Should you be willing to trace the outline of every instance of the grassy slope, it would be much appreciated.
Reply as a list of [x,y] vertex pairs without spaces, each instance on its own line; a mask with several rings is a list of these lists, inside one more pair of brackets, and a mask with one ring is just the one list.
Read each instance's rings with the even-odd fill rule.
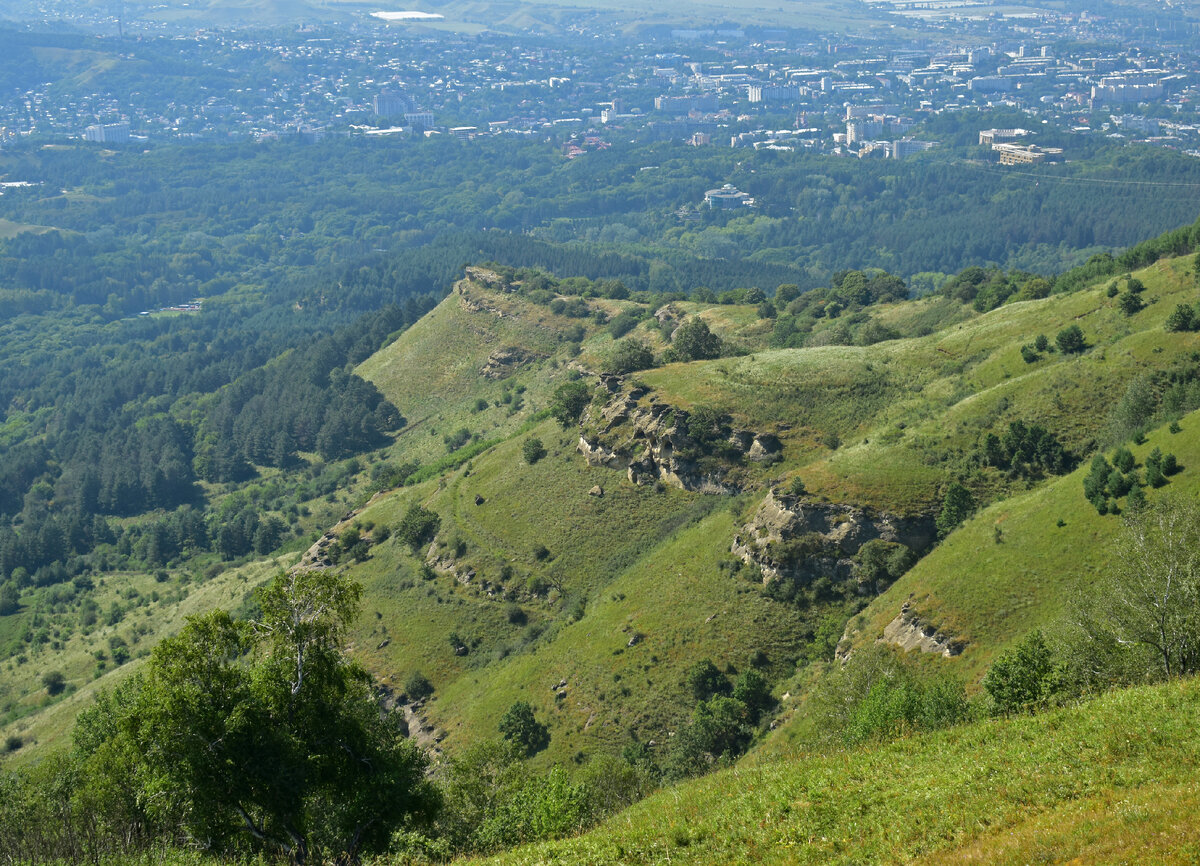
[[[552,745],[542,760],[563,760],[591,748],[620,749],[632,727],[649,737],[664,735],[690,707],[681,690],[685,668],[706,655],[739,668],[759,649],[784,672],[806,635],[798,612],[768,602],[717,569],[747,502],[631,485],[617,472],[587,466],[575,452],[576,434],[548,421],[529,421],[567,372],[561,335],[578,322],[588,327],[580,360],[593,368],[613,345],[610,335],[587,320],[565,319],[515,296],[469,286],[470,297],[506,314],[466,309],[456,292],[421,322],[359,368],[410,418],[411,430],[391,449],[395,459],[433,459],[445,447],[420,426],[441,432],[466,424],[485,438],[503,438],[502,443],[438,480],[380,496],[357,519],[392,526],[414,500],[440,515],[439,556],[455,538],[467,544],[456,565],[477,575],[465,584],[444,573],[428,581],[419,574],[422,561],[393,539],[375,548],[371,561],[352,567],[367,589],[366,614],[356,629],[356,649],[374,671],[398,689],[415,669],[430,677],[438,691],[426,713],[449,737],[447,748],[495,734],[499,717],[515,699],[528,699],[551,725]],[[526,386],[524,409],[509,416],[505,406],[472,412],[480,393],[495,398],[504,386],[478,374],[492,350],[513,345],[547,356],[525,367],[511,379]],[[751,307],[707,310],[715,329],[740,339],[763,339],[762,326]],[[521,445],[529,435],[542,439],[551,453],[532,467],[521,458]],[[454,631],[473,645],[468,656],[456,656],[447,637]],[[556,588],[537,597],[526,589],[530,577],[543,578]],[[567,678],[569,696],[557,702],[550,687]],[[612,315],[631,303],[594,300]],[[634,334],[656,344],[656,334],[640,326]],[[584,620],[572,623],[578,602],[586,604]],[[646,636],[636,647],[625,648],[634,631]],[[533,555],[540,545],[552,553],[544,562]],[[588,495],[594,485],[602,485],[604,496]]]
[[[355,372],[374,383],[399,409],[410,425],[401,434],[392,452],[427,462],[445,453],[442,435],[464,427],[487,438],[512,434],[529,417],[532,409],[545,407],[552,387],[558,384],[567,357],[564,344],[568,330],[581,323],[591,334],[597,328],[589,319],[573,320],[555,314],[518,296],[471,288],[471,298],[481,299],[501,314],[465,309],[463,295],[456,291],[389,346],[365,361]],[[503,381],[483,378],[481,372],[493,351],[516,347],[536,358]],[[497,405],[507,385],[526,385],[525,411],[510,413],[510,403]],[[489,402],[489,408],[476,412],[475,403],[481,398]]]
[[1194,779],[1200,767],[1200,733],[1193,722],[1200,710],[1200,681],[1113,692],[1085,704],[1035,717],[983,722],[885,745],[829,754],[797,754],[760,767],[732,769],[658,793],[579,838],[510,851],[489,862],[506,864],[585,863],[599,864],[866,863],[1059,862],[1192,863],[1200,852],[1200,827],[1193,819],[1198,799]]
[[[1082,481],[1088,470],[1086,465],[1071,474],[1021,496],[999,502],[976,515],[881,596],[858,619],[857,643],[874,639],[907,599],[922,616],[951,634],[963,636],[970,642],[958,662],[972,678],[981,675],[997,653],[1035,627],[1047,627],[1065,613],[1073,596],[1087,593],[1091,579],[1105,570],[1122,518],[1113,514],[1101,516],[1083,496]],[[1150,434],[1143,445],[1130,445],[1139,464],[1155,446],[1176,455],[1184,469],[1162,490],[1191,497],[1200,492],[1200,413],[1194,413],[1181,420],[1182,432],[1173,435],[1164,427]],[[996,542],[996,529],[1001,531],[1001,542]],[[1150,490],[1150,498],[1163,494]]]
[[[429,716],[458,742],[493,734],[495,722],[513,700],[526,698],[551,722],[555,737],[549,758],[561,759],[589,746],[618,747],[623,736],[614,719],[653,737],[672,726],[687,707],[679,685],[687,665],[707,655],[739,667],[760,644],[773,644],[776,662],[793,656],[808,635],[797,611],[765,601],[716,568],[755,497],[705,518],[706,498],[678,491],[659,493],[627,485],[620,473],[587,467],[573,451],[574,434],[545,421],[440,481],[382,498],[362,518],[392,525],[415,497],[442,516],[441,544],[458,537],[468,545],[460,564],[476,569],[476,580],[465,586],[444,575],[426,583],[417,575],[419,561],[391,542],[355,572],[368,586],[369,612],[358,644],[373,668],[398,686],[417,668],[432,678],[439,691]],[[1142,274],[1150,307],[1128,320],[1100,288],[968,316],[936,299],[885,308],[878,315],[900,327],[948,326],[927,336],[862,347],[761,351],[745,357],[670,366],[638,374],[671,403],[721,405],[747,426],[778,430],[787,443],[785,464],[756,472],[763,482],[797,470],[821,496],[907,510],[934,508],[954,463],[989,431],[1018,418],[1045,424],[1082,450],[1105,428],[1106,409],[1142,369],[1163,367],[1195,350],[1196,335],[1166,334],[1161,323],[1176,303],[1195,295],[1188,258],[1158,264]],[[978,677],[997,649],[1060,614],[1066,599],[1104,556],[1093,541],[1112,528],[1083,501],[1077,476],[1001,502],[961,531],[858,617],[862,640],[874,639],[910,595],[922,615],[971,641],[965,655],[948,664],[966,678]],[[523,301],[472,288],[473,294],[514,314],[504,318],[466,310],[452,296],[431,317],[361,368],[413,417],[406,400],[447,429],[459,421],[481,386],[478,370],[494,345],[519,345],[547,353],[556,352],[554,330],[573,325]],[[714,329],[752,349],[768,336],[753,308],[676,304],[682,312],[703,314]],[[1079,321],[1094,348],[1079,357],[1051,354],[1031,366],[1020,358],[1019,345]],[[561,353],[520,373],[535,407],[561,375]],[[684,624],[704,621],[720,602],[727,625],[683,650]],[[612,345],[609,335],[590,326],[580,359],[592,367]],[[525,435],[537,435],[550,445],[551,456],[531,468],[518,455]],[[523,590],[529,575],[548,577],[560,590],[538,599]],[[661,637],[629,619],[665,605]],[[466,658],[454,656],[447,636],[454,630],[478,644]],[[1187,466],[1193,438],[1187,432],[1169,445]],[[665,591],[672,569],[689,589],[677,598]],[[634,629],[652,635],[639,648],[622,649]],[[567,679],[568,698],[556,703],[550,686]],[[582,598],[588,605],[583,621],[571,625],[573,607]],[[508,435],[525,412],[484,435]],[[832,451],[820,441],[831,432],[849,443]],[[539,543],[555,554],[545,563],[531,556]],[[447,345],[459,347],[457,361],[438,360]],[[657,333],[642,326],[632,333],[656,343]],[[529,624],[508,621],[513,602]],[[607,490],[602,499],[586,495],[593,483]],[[999,520],[1006,543],[996,545],[993,528]],[[659,661],[630,666],[635,655]],[[789,725],[776,742],[787,745]],[[1187,471],[1174,483],[1191,484]]]
[[[237,609],[248,592],[295,556],[253,563],[230,571],[190,589],[178,588],[182,598],[167,594],[173,583],[158,584],[150,574],[109,574],[96,598],[102,609],[102,620],[93,629],[78,631],[67,639],[61,652],[34,654],[26,664],[7,663],[4,686],[25,694],[27,704],[43,703],[43,710],[0,729],[0,734],[20,736],[28,744],[12,757],[15,763],[31,760],[43,752],[38,746],[65,744],[76,714],[89,704],[97,688],[111,687],[139,668],[142,658],[158,640],[179,630],[188,616],[202,614],[215,608]],[[98,650],[110,655],[109,638],[116,634],[125,638],[135,659],[122,667],[109,664],[102,673],[93,654]],[[51,700],[40,686],[41,676],[48,670],[60,670],[67,678],[68,692],[61,700]],[[145,600],[132,608],[117,625],[105,625],[103,615],[113,601],[123,601],[127,606],[130,589],[139,592]],[[150,602],[151,592],[165,593],[161,602]]]
[[[533,431],[549,444],[552,453],[531,467],[520,458],[521,438],[510,440],[446,479],[379,499],[359,519],[391,525],[414,499],[443,516],[441,539],[462,538],[468,549],[457,563],[474,569],[477,577],[465,586],[446,574],[427,581],[418,574],[420,561],[394,539],[375,548],[372,560],[353,569],[367,588],[367,614],[358,625],[357,644],[370,667],[399,688],[414,669],[424,672],[439,690],[428,710],[432,721],[452,735],[447,748],[494,735],[499,718],[514,700],[527,699],[551,725],[554,738],[545,760],[562,759],[597,746],[618,750],[633,726],[646,736],[661,736],[687,706],[681,688],[686,668],[704,656],[742,668],[753,651],[762,650],[773,663],[787,665],[804,635],[795,611],[767,602],[748,584],[735,582],[715,566],[725,555],[736,517],[727,508],[738,501],[633,486],[614,473],[588,467],[573,451],[574,440],[546,421]],[[532,574],[560,583],[561,589],[535,598],[524,587]],[[448,637],[453,630],[475,645],[466,657],[454,656]],[[551,687],[566,678],[568,698],[556,702]],[[570,622],[578,599],[587,599],[584,619]],[[551,558],[541,563],[532,554],[539,543],[551,550]],[[508,612],[518,605],[529,624],[510,621]],[[587,494],[597,482],[605,486],[602,498]],[[625,647],[635,632],[645,636],[635,647]],[[514,572],[505,582],[500,569],[507,564]]]
[[[588,748],[617,748],[631,726],[650,737],[670,729],[688,709],[679,686],[687,666],[706,655],[741,668],[753,650],[766,649],[775,673],[785,675],[812,627],[798,610],[766,601],[720,568],[732,535],[754,508],[759,492],[734,502],[628,485],[620,473],[586,466],[574,450],[575,433],[535,419],[553,389],[570,374],[568,332],[583,325],[582,363],[593,367],[613,342],[591,319],[566,319],[516,296],[467,287],[492,310],[468,310],[457,293],[360,368],[408,417],[411,425],[386,452],[388,459],[430,462],[446,453],[442,435],[461,426],[502,443],[440,478],[378,497],[357,519],[393,527],[411,502],[420,501],[442,516],[439,556],[455,538],[467,546],[457,565],[474,569],[476,579],[462,584],[446,573],[426,581],[416,558],[394,540],[375,547],[371,559],[351,569],[367,588],[365,612],[355,631],[355,650],[376,673],[399,688],[414,669],[427,674],[439,690],[429,716],[451,734],[448,747],[494,733],[497,718],[514,699],[527,698],[552,722],[554,741],[548,759],[563,759]],[[891,306],[873,313],[896,326],[921,332],[943,322],[934,334],[870,346],[764,351],[740,357],[666,367],[638,374],[672,404],[708,403],[729,409],[746,427],[777,430],[785,440],[785,462],[750,474],[764,485],[797,471],[819,496],[905,510],[929,509],[964,453],[1012,419],[1037,420],[1080,449],[1104,429],[1106,408],[1140,370],[1164,367],[1199,347],[1196,334],[1165,334],[1161,323],[1179,301],[1195,299],[1190,257],[1160,263],[1141,273],[1150,307],[1128,320],[1099,289],[1006,307],[978,317],[937,298]],[[1092,564],[1071,551],[1105,529],[1087,514],[1075,477],[998,506],[961,531],[861,616],[862,639],[872,639],[911,593],[921,614],[972,641],[955,668],[976,677],[996,650],[1055,615]],[[681,302],[681,311],[703,315],[722,336],[755,352],[769,336],[754,307],[713,307]],[[1077,358],[1051,354],[1031,366],[1020,359],[1019,345],[1077,320],[1095,348]],[[492,351],[513,345],[540,356],[504,383],[483,379],[479,373]],[[91,644],[79,646],[63,671],[77,684],[89,671]],[[524,438],[537,435],[551,454],[533,467],[519,456]],[[498,401],[512,382],[525,386],[520,410]],[[1061,511],[1068,526],[1042,533],[1039,514]],[[173,627],[153,616],[140,648]],[[448,636],[456,631],[473,646],[466,657],[454,655]],[[535,596],[526,589],[529,577],[546,579],[557,588]],[[548,686],[567,678],[569,696],[557,704]],[[984,556],[990,579],[964,582],[962,574],[977,575]],[[611,314],[631,303],[591,300]],[[645,642],[624,650],[631,630],[646,634]],[[1185,465],[1197,465],[1187,448],[1171,443]],[[995,545],[992,526],[1002,519],[1006,543]],[[41,662],[20,673],[25,679],[43,674]],[[633,332],[661,345],[644,324]],[[533,555],[540,544],[552,553],[544,562]],[[605,487],[603,498],[587,495],[596,483]],[[846,443],[829,449],[829,433]],[[574,624],[581,601],[587,614]],[[1191,484],[1187,470],[1175,483]]]
[[[723,407],[749,428],[778,430],[785,442],[785,461],[776,471],[798,471],[814,494],[906,512],[933,509],[954,465],[991,430],[1002,431],[1012,419],[1042,423],[1071,447],[1088,453],[1107,424],[1107,407],[1117,403],[1128,382],[1146,369],[1160,369],[1200,348],[1196,334],[1167,334],[1161,325],[1179,302],[1195,302],[1197,292],[1191,272],[1192,256],[1160,262],[1138,274],[1146,285],[1147,309],[1127,319],[1100,286],[1088,291],[1013,304],[957,323],[960,312],[937,308],[938,301],[917,301],[913,313],[903,313],[904,304],[880,313],[885,321],[919,321],[922,313],[953,323],[927,336],[891,341],[867,347],[835,346],[798,350],[775,350],[710,362],[672,365],[638,374],[668,402],[684,405],[703,403]],[[1033,365],[1023,362],[1019,348],[1040,333],[1052,336],[1068,324],[1079,324],[1093,349],[1079,356],[1046,355]],[[834,435],[843,445],[834,451],[820,444]]]

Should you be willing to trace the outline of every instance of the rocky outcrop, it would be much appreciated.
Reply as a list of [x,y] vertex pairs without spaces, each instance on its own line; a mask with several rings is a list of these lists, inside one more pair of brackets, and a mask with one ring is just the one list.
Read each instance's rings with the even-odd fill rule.
[[438,573],[451,576],[459,583],[465,586],[470,584],[476,578],[476,571],[468,566],[459,564],[454,557],[453,553],[449,550],[444,553],[439,552],[436,540],[430,544],[426,554],[425,561],[428,566]]
[[917,613],[911,610],[909,602],[905,602],[899,614],[885,627],[881,641],[890,644],[906,651],[917,650],[949,657],[960,655],[967,644],[966,640],[948,634],[921,619]]
[[924,553],[936,539],[936,528],[932,516],[909,517],[872,510],[849,504],[825,503],[772,491],[762,502],[755,516],[733,540],[731,551],[745,562],[760,567],[764,583],[787,578],[805,584],[822,576],[842,582],[856,577],[856,565],[853,558],[866,543],[876,539],[905,545],[917,555]]
[[539,354],[517,347],[503,347],[492,352],[480,372],[484,378],[495,380],[502,380],[516,373],[521,367],[541,358]]
[[475,266],[468,266],[464,272],[467,280],[490,289],[503,292],[511,292],[515,289],[503,276],[489,269]]
[[620,376],[601,375],[601,387],[612,396],[600,409],[589,408],[581,424],[583,429],[577,448],[589,464],[627,472],[629,480],[635,484],[666,483],[686,490],[716,494],[737,493],[741,488],[732,471],[741,461],[773,461],[781,454],[783,445],[775,434],[741,430],[730,431],[726,442],[717,442],[724,457],[710,457],[714,443],[700,441],[689,430],[690,413],[660,401],[641,387],[626,388]]

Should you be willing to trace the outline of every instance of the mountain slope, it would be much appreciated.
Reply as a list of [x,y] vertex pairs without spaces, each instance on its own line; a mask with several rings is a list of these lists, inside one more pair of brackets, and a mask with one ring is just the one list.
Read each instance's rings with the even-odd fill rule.
[[1194,776],[1200,766],[1200,736],[1191,720],[1200,709],[1200,682],[1194,681],[1116,692],[1076,706],[1037,716],[979,723],[885,745],[829,754],[799,754],[762,766],[731,769],[656,794],[579,838],[517,849],[485,862],[508,864],[579,862],[599,864],[865,863],[1058,862],[1188,863],[1200,849],[1200,831],[1190,817],[1197,803]]

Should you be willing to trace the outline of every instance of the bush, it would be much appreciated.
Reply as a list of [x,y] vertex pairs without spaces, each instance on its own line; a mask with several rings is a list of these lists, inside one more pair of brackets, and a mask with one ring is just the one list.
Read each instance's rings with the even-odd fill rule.
[[1046,704],[1060,689],[1060,671],[1053,659],[1042,632],[1038,630],[1031,633],[1015,648],[1002,654],[993,664],[984,677],[982,685],[991,698],[997,712],[1004,714],[1031,711]]
[[588,404],[590,397],[587,386],[581,382],[567,382],[557,388],[551,399],[550,410],[551,414],[560,424],[564,429],[578,423],[583,411]]
[[975,506],[973,498],[968,490],[956,481],[949,486],[946,492],[941,510],[936,520],[936,525],[940,536],[944,537],[960,525],[973,511]]
[[845,665],[833,671],[822,683],[811,699],[816,719],[815,737],[825,743],[848,745],[891,738],[912,731],[931,730],[967,721],[971,712],[962,685],[952,681],[921,676],[917,664],[883,645],[875,645],[858,650]]
[[541,439],[536,437],[532,437],[524,441],[522,448],[522,455],[527,464],[535,464],[548,453]]
[[1169,315],[1164,324],[1165,329],[1170,332],[1181,332],[1197,330],[1200,326],[1200,317],[1197,317],[1196,311],[1191,306],[1184,304],[1179,304],[1173,312]]
[[617,342],[605,360],[604,367],[605,372],[623,375],[628,373],[647,369],[654,366],[654,357],[652,351],[645,344],[638,340],[631,338]]
[[705,659],[693,666],[687,673],[686,682],[693,697],[698,701],[705,701],[717,695],[729,695],[731,691],[731,686],[727,678],[721,673],[710,659]]
[[626,312],[622,312],[609,321],[608,325],[608,329],[614,341],[623,337],[637,326],[638,318]]
[[526,701],[519,701],[511,705],[499,723],[498,728],[505,740],[510,740],[520,748],[527,758],[548,747],[551,738],[547,726],[537,721],[531,706]]
[[49,695],[55,696],[63,692],[66,685],[66,681],[64,675],[58,670],[46,672],[42,678],[42,683]]
[[440,517],[436,513],[424,508],[417,503],[413,503],[406,512],[396,529],[395,535],[411,549],[414,553],[434,536],[440,527]]
[[1120,296],[1117,303],[1118,307],[1125,316],[1129,317],[1144,309],[1146,305],[1139,295],[1131,291],[1127,291]]
[[668,778],[679,779],[697,775],[721,765],[728,765],[745,752],[754,735],[749,710],[743,702],[731,697],[717,696],[697,704],[689,723],[678,729],[672,743],[665,769]]
[[409,699],[414,701],[421,700],[428,697],[433,694],[434,689],[433,685],[427,677],[419,671],[415,671],[405,680],[404,690]]
[[1087,348],[1086,342],[1082,331],[1078,325],[1071,325],[1056,334],[1055,343],[1059,350],[1064,354],[1080,353]]
[[702,319],[692,318],[677,329],[672,338],[672,344],[669,351],[673,360],[686,361],[712,359],[720,356],[723,346],[721,338],[711,332],[707,324]]

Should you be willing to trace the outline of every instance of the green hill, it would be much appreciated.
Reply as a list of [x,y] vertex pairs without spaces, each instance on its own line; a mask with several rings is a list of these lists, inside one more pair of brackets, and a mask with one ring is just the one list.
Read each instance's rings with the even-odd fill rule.
[[510,864],[569,863],[615,864],[852,863],[1189,863],[1200,853],[1200,831],[1192,818],[1198,801],[1194,778],[1200,763],[1200,738],[1192,721],[1200,706],[1200,682],[1190,682],[1116,692],[1077,706],[1035,717],[980,723],[890,744],[830,754],[793,754],[767,765],[731,769],[658,793],[579,838],[514,850],[487,862]]
[[[356,367],[406,418],[388,446],[337,466],[325,487],[312,460],[291,512],[325,531],[235,569],[173,570],[131,577],[100,589],[100,620],[58,642],[47,610],[28,607],[6,618],[0,640],[34,647],[7,662],[5,686],[20,705],[2,734],[16,738],[14,762],[32,763],[55,746],[95,688],[117,682],[189,613],[217,605],[252,614],[254,589],[283,567],[343,571],[364,587],[362,615],[350,630],[351,653],[382,683],[386,705],[400,707],[417,741],[452,759],[496,735],[507,708],[524,700],[550,732],[549,747],[531,760],[538,771],[643,747],[661,764],[697,708],[696,666],[710,660],[725,687],[753,673],[781,702],[754,731],[755,751],[740,767],[670,791],[566,847],[513,852],[514,862],[805,861],[906,862],[919,856],[966,857],[1004,845],[1021,862],[1054,831],[1087,862],[1148,844],[1147,863],[1166,848],[1139,829],[1120,835],[1102,805],[1117,801],[1168,836],[1180,827],[1196,745],[1169,713],[1193,710],[1195,685],[1129,692],[1032,720],[987,723],[834,756],[813,753],[808,697],[842,659],[881,641],[909,651],[927,671],[975,690],[991,662],[1035,628],[1052,626],[1105,567],[1120,516],[1100,513],[1082,492],[1091,456],[1146,434],[1131,450],[1139,465],[1157,448],[1178,458],[1167,488],[1188,495],[1200,489],[1200,336],[1164,327],[1177,305],[1197,302],[1194,254],[1136,270],[1142,310],[1122,310],[1129,277],[984,311],[942,296],[824,314],[802,348],[781,348],[770,308],[654,297],[598,297],[595,284],[475,267],[436,308]],[[618,316],[623,338],[641,341],[656,358],[647,369],[611,375]],[[715,336],[706,360],[682,361],[678,327],[700,319]],[[955,529],[940,512],[952,487],[981,507]],[[283,503],[256,485],[242,490],[213,484],[205,494]],[[583,389],[578,422],[556,420],[569,389]],[[56,667],[71,687],[55,700],[41,685]],[[288,469],[268,481],[279,488],[305,477]],[[1021,762],[1028,752],[1037,756],[1058,775]],[[1059,337],[1077,325],[1084,345]],[[432,694],[408,694],[423,677]]]

